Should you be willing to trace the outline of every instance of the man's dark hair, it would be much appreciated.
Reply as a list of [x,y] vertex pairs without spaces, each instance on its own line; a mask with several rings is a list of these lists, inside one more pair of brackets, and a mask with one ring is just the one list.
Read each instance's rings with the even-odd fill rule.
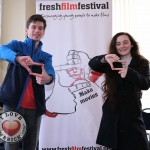
[[27,20],[26,27],[28,29],[30,24],[32,23],[30,22],[37,22],[38,21],[43,22],[44,26],[44,31],[46,27],[47,26],[46,21],[43,17],[42,15],[36,14],[34,15],[33,15]]

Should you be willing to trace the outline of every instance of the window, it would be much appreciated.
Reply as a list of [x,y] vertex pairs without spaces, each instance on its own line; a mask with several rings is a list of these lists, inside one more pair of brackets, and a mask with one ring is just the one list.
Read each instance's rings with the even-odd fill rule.
[[[113,30],[113,35],[117,33],[117,32],[121,32],[121,31],[130,33],[135,39],[139,44],[141,54],[145,57],[150,61],[150,19],[150,0],[113,0],[112,8],[113,12],[113,19],[112,17],[113,23],[112,22],[113,26],[112,32]],[[146,91],[143,91],[142,103],[142,107],[145,108],[149,107],[150,109],[150,90]]]

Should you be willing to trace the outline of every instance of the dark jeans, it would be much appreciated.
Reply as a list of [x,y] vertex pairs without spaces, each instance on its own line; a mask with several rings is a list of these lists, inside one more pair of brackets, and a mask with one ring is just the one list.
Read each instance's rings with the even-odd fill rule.
[[[27,131],[25,136],[22,140],[21,143],[22,141],[22,150],[36,150],[39,137],[39,133],[41,120],[41,115],[40,117],[36,117],[36,110],[27,109],[23,108],[18,108],[20,109],[16,110],[6,105],[4,105],[3,108],[3,112],[9,111],[13,111],[18,113],[23,116],[26,122],[27,127]],[[19,150],[20,144],[20,142],[12,144],[10,144],[6,142],[4,143],[5,149],[6,150]]]

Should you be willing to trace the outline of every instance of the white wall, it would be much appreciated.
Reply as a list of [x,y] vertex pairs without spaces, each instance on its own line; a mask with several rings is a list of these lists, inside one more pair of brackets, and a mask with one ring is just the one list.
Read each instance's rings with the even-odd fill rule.
[[[5,44],[14,39],[24,41],[26,35],[25,34],[26,21],[31,15],[36,13],[36,9],[35,0],[2,0],[2,13],[1,30],[1,44]],[[8,63],[1,60],[0,61],[0,83],[1,83],[6,73],[7,64]]]

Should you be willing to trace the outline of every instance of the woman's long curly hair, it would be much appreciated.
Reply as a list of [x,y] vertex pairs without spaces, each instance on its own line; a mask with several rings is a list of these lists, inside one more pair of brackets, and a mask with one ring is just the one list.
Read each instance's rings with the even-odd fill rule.
[[[118,73],[118,71],[112,71],[110,66],[108,65],[107,69],[106,67],[105,76],[105,80],[102,84],[103,95],[103,99],[106,100],[109,96],[109,104],[110,104],[112,109],[116,108],[115,107],[115,105],[117,101],[117,93],[116,80],[116,76]],[[108,54],[115,54],[119,56],[120,58],[120,56],[117,51],[116,46],[116,41],[119,36],[124,35],[128,36],[128,37],[130,41],[132,46],[131,49],[131,56],[133,57],[139,62],[140,66],[146,64],[148,64],[148,60],[143,57],[140,53],[139,51],[139,47],[138,44],[130,34],[125,32],[120,32],[115,35],[114,36],[112,39],[110,43],[109,48]],[[114,63],[114,66],[117,67],[117,64]]]

